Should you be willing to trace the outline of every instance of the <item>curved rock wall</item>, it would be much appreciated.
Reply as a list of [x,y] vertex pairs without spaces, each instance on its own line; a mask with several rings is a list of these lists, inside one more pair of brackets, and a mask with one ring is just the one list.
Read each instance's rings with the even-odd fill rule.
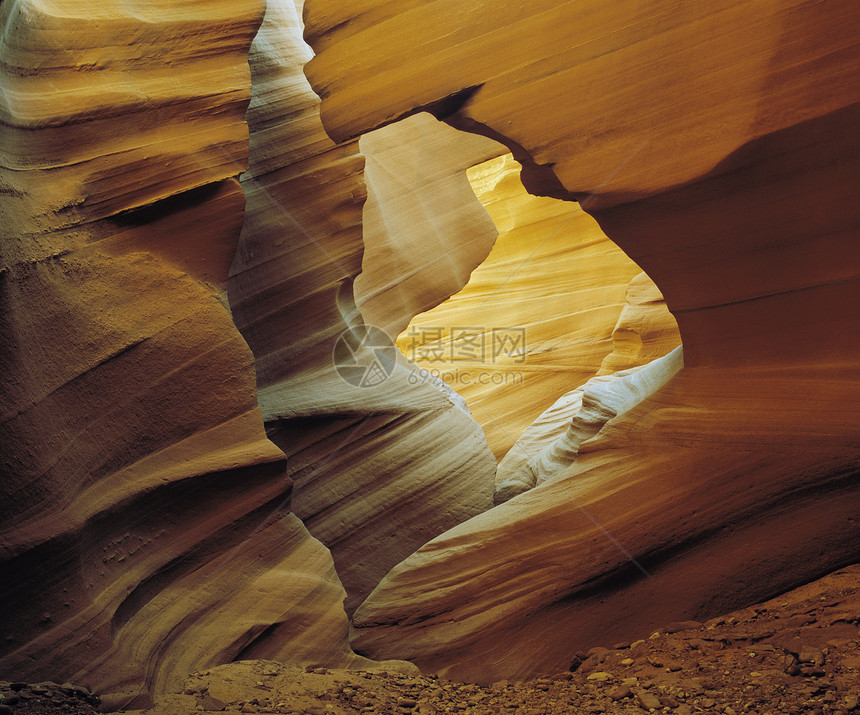
[[[486,681],[563,668],[576,649],[640,635],[669,620],[699,618],[754,601],[855,559],[860,387],[856,237],[857,105],[849,90],[856,62],[857,11],[845,0],[652,5],[542,0],[529,4],[309,0],[307,34],[320,52],[307,69],[321,95],[325,128],[338,141],[378,128],[379,134],[335,145],[321,129],[318,101],[302,77],[301,2],[271,2],[248,61],[249,46],[266,10],[263,2],[169,4],[8,0],[0,4],[2,75],[0,163],[0,468],[1,668],[15,680],[70,679],[101,692],[108,707],[149,702],[152,694],[175,690],[189,670],[247,656],[329,665],[369,664],[349,651],[343,598],[351,610],[372,591],[355,616],[356,644],[375,657],[409,658],[427,669]],[[465,169],[498,153],[501,139],[523,165],[523,183],[533,194],[578,200],[615,242],[656,280],[684,335],[686,367],[645,401],[609,420],[552,479],[490,510],[496,461],[461,398],[382,343],[364,344],[365,320],[394,332],[462,286],[489,250],[495,230],[466,187]],[[586,373],[613,371],[645,358],[670,334],[659,297],[634,277],[621,315],[626,275],[611,281],[614,299]],[[457,136],[425,115],[391,123],[425,109],[486,138]]]
[[367,323],[383,329],[393,338],[403,332],[413,317],[434,307],[459,291],[470,279],[471,272],[486,259],[498,235],[496,227],[484,207],[476,200],[467,175],[468,169],[492,157],[507,153],[507,149],[492,140],[456,131],[424,112],[362,136],[359,146],[365,157],[365,179],[368,196],[363,215],[363,235],[364,251],[362,270],[355,283],[357,305]]
[[601,642],[640,637],[662,622],[705,616],[750,603],[857,559],[858,532],[849,505],[858,498],[859,334],[853,309],[860,301],[860,267],[854,246],[860,218],[856,194],[858,112],[852,79],[857,61],[858,9],[846,0],[643,4],[541,0],[527,5],[445,0],[407,4],[385,0],[356,3],[308,0],[306,35],[318,54],[305,70],[323,100],[322,121],[335,139],[347,138],[420,109],[506,143],[524,166],[523,182],[532,193],[579,201],[612,239],[653,278],[680,325],[686,367],[651,398],[606,425],[597,438],[584,443],[568,477],[538,487],[430,542],[391,572],[355,615],[358,648],[367,653],[411,658],[423,668],[489,680],[564,668],[575,651]]
[[612,333],[612,351],[602,362],[597,374],[604,375],[646,364],[663,356],[681,342],[677,324],[660,291],[644,272],[634,276],[627,288],[626,300]]
[[[348,611],[358,605],[388,570],[432,537],[491,506],[495,463],[478,426],[461,407],[456,396],[415,378],[407,361],[377,345],[384,360],[380,371],[359,384],[362,360],[373,357],[373,349],[359,349],[355,365],[335,364],[335,348],[345,346],[343,334],[357,347],[364,320],[355,305],[356,297],[367,304],[368,323],[383,327],[409,321],[412,307],[428,300],[419,276],[407,285],[403,267],[389,266],[383,250],[365,257],[359,295],[354,295],[353,281],[363,268],[362,226],[365,208],[364,157],[355,141],[336,146],[325,134],[319,121],[318,101],[301,73],[310,52],[301,42],[301,24],[292,2],[270,2],[267,17],[251,56],[255,88],[248,115],[251,134],[251,164],[241,181],[249,202],[229,285],[230,303],[236,324],[256,357],[259,402],[270,438],[285,452],[293,484],[292,509],[330,550],[346,590]],[[494,228],[465,182],[465,167],[439,150],[452,143],[452,130],[427,116],[387,128],[368,138],[368,151],[379,150],[379,158],[372,158],[370,224],[379,244],[388,229],[401,246],[433,236],[437,245],[451,245],[464,226],[476,226],[479,245],[493,242]],[[383,220],[393,206],[420,208],[424,185],[443,186],[458,200],[430,223],[413,221],[412,233],[404,235]],[[445,289],[459,289],[482,254],[450,254],[447,271],[430,268],[439,277],[434,300],[446,298]],[[493,142],[479,138],[457,139],[453,143],[468,149],[476,162],[500,150]],[[385,292],[392,279],[401,287],[395,297]]]
[[[681,324],[689,364],[716,364],[752,354],[763,361],[778,343],[781,360],[809,359],[808,351],[828,351],[833,359],[850,360],[856,343],[842,339],[830,320],[773,321],[773,314],[794,314],[794,294],[800,291],[845,319],[841,306],[856,281],[856,264],[837,259],[850,254],[853,213],[843,204],[852,183],[851,138],[842,130],[856,119],[851,83],[856,55],[856,10],[848,0],[832,0],[822,5],[796,0],[768,4],[727,1],[692,7],[668,2],[650,8],[629,1],[608,14],[600,3],[551,0],[500,9],[478,0],[464,4],[446,0],[403,6],[391,0],[364,2],[358,20],[350,3],[310,0],[307,36],[317,53],[306,71],[323,100],[322,119],[331,136],[341,140],[424,106],[462,126],[501,137],[529,161],[524,182],[532,192],[581,200],[613,239],[655,280]],[[729,345],[718,328],[728,322],[746,325]],[[780,335],[802,327],[810,338],[790,345]],[[780,209],[769,222],[755,221],[768,201]],[[731,320],[738,302],[750,313],[747,321]],[[816,198],[789,203],[789,195]]]
[[24,680],[71,680],[97,690],[107,708],[147,704],[153,695],[178,688],[190,671],[242,657],[266,657],[317,665],[369,664],[349,650],[343,590],[328,552],[289,511],[291,486],[282,451],[267,439],[257,399],[253,357],[225,307],[224,291],[243,220],[244,196],[236,177],[248,163],[248,131],[243,117],[251,94],[247,52],[265,10],[262,2],[176,4],[41,2],[18,0],[0,6],[2,77],[0,148],[0,213],[6,230],[0,238],[0,564],[0,668],[6,677]]
[[[131,632],[142,627],[140,604],[156,595],[173,605],[169,626],[193,620],[207,604],[186,601],[175,573],[207,551],[212,557],[251,535],[248,516],[272,503],[287,502],[289,491],[282,454],[265,436],[255,394],[252,356],[219,300],[241,224],[243,199],[235,177],[247,158],[247,131],[243,118],[250,91],[246,52],[262,16],[262,4],[243,1],[228,11],[218,3],[200,3],[193,15],[180,8],[120,8],[112,4],[47,3],[16,0],[0,7],[0,54],[4,59],[0,143],[3,221],[0,320],[2,520],[2,670],[18,679],[73,678],[109,694],[132,682],[125,701],[146,693],[169,668],[150,642]],[[116,650],[135,649],[134,657],[111,659]],[[158,647],[171,648],[183,640],[175,633]]]
[[[293,2],[196,3],[193,7],[100,3],[85,6],[22,0],[2,4],[3,112],[0,213],[8,230],[0,244],[2,409],[0,460],[3,488],[0,557],[4,606],[0,663],[10,678],[76,680],[99,692],[106,706],[145,705],[153,695],[176,688],[189,671],[248,656],[328,666],[371,665],[348,649],[343,589],[328,552],[292,513],[289,471],[297,477],[292,508],[332,547],[356,602],[398,561],[437,533],[490,506],[495,464],[479,429],[456,396],[437,384],[411,388],[405,360],[387,385],[365,391],[340,378],[331,360],[334,341],[352,319],[352,280],[362,267],[363,159],[355,142],[336,147],[320,129],[317,100],[300,74],[309,54]],[[429,159],[380,176],[376,193],[381,207],[403,201],[404,183],[451,183],[447,193],[459,201],[449,217],[429,228],[441,241],[473,226],[488,251],[496,231],[467,186],[465,167],[500,151],[492,141],[459,135],[428,117],[417,131],[407,123],[380,150],[408,134]],[[461,286],[482,255],[454,256],[451,279],[434,287],[436,303]],[[438,151],[451,144],[470,149],[473,160]],[[388,312],[407,323],[414,298]],[[232,312],[246,343],[225,307],[229,287]],[[279,447],[266,439],[264,419]]]
[[564,477],[577,458],[582,445],[596,436],[609,421],[627,412],[655,393],[679,371],[683,364],[683,350],[679,346],[665,356],[657,359],[646,365],[591,379],[583,385],[563,395],[529,427],[501,462],[497,471],[495,502],[501,503],[535,486]]

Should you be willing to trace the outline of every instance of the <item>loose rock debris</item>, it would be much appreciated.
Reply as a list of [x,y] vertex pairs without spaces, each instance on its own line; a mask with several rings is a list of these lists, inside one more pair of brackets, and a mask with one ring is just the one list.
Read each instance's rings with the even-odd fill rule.
[[[324,668],[291,666],[268,661],[245,661],[217,667],[190,676],[183,692],[161,697],[156,706],[135,715],[167,715],[202,712],[247,713],[291,713],[305,715],[343,715],[357,713],[440,715],[444,713],[542,715],[577,713],[637,714],[656,712],[678,715],[849,715],[860,710],[860,565],[845,569],[758,606],[700,623],[688,621],[670,624],[633,643],[615,644],[572,655],[570,670],[522,682],[464,683],[412,672],[337,671]],[[0,715],[66,713],[89,715],[98,701],[89,691],[69,685],[0,683]]]

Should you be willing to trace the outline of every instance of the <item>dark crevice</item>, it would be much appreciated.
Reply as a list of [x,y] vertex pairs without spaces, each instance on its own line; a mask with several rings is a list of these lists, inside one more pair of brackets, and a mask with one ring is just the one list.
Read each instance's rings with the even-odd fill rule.
[[255,653],[262,644],[268,644],[276,634],[279,628],[282,624],[278,621],[265,627],[259,624],[254,626],[248,630],[242,639],[243,645],[241,645],[232,660],[232,662],[237,662],[245,660],[252,660],[258,658]]
[[169,216],[203,204],[215,197],[220,190],[224,182],[233,179],[226,179],[221,181],[213,182],[154,202],[140,207],[124,211],[106,219],[119,227],[130,227],[147,225]]
[[446,121],[453,116],[461,114],[463,109],[469,104],[483,85],[479,84],[459,90],[440,99],[436,100],[417,109],[415,113],[422,111],[430,113],[437,119],[441,121]]

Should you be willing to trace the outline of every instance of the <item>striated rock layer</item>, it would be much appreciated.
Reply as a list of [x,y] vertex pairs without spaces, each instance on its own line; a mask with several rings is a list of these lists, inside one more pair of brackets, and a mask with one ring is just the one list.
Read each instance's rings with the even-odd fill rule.
[[323,99],[322,120],[333,138],[344,139],[423,108],[455,125],[502,140],[524,166],[523,183],[534,194],[579,201],[606,233],[653,279],[677,320],[683,340],[685,367],[656,394],[605,426],[597,438],[584,442],[569,472],[451,530],[396,567],[355,614],[356,644],[364,653],[411,658],[424,669],[489,680],[564,668],[573,652],[597,643],[645,635],[658,622],[703,617],[761,599],[857,559],[858,442],[860,261],[855,244],[860,220],[856,91],[858,9],[847,0],[644,4],[543,0],[526,5],[442,0],[423,2],[308,0],[306,35],[318,54],[305,70]]
[[413,317],[434,307],[462,289],[467,282],[475,279],[474,269],[486,259],[498,235],[497,228],[484,206],[483,197],[474,193],[470,184],[471,167],[508,151],[505,147],[491,140],[456,131],[424,112],[360,137],[359,147],[365,158],[364,174],[368,197],[364,207],[362,236],[364,247],[362,270],[355,283],[356,303],[367,323],[383,329],[393,338],[404,331]]
[[[129,703],[172,676],[171,649],[186,647],[183,631],[218,600],[210,593],[184,598],[199,582],[193,566],[246,540],[251,548],[272,537],[254,533],[255,521],[289,498],[282,453],[266,438],[256,401],[252,355],[218,299],[236,243],[244,204],[234,165],[220,149],[227,146],[241,166],[247,154],[243,116],[250,92],[246,54],[262,14],[260,2],[241,2],[229,11],[217,3],[199,3],[194,14],[176,7],[139,13],[107,3],[88,4],[17,1],[0,7],[2,73],[0,152],[3,220],[0,319],[0,410],[2,626],[0,669],[18,679],[71,678]],[[141,609],[155,597],[170,608],[156,625]],[[272,607],[243,603],[247,620],[267,618]],[[211,635],[196,644],[202,650],[214,645]],[[188,654],[193,666],[212,661]],[[233,567],[247,565],[247,552]]]
[[[259,400],[269,437],[287,454],[289,475],[294,481],[292,508],[317,538],[330,548],[351,609],[360,603],[388,570],[429,539],[491,506],[495,465],[480,428],[462,408],[461,400],[438,384],[416,382],[407,361],[398,358],[390,340],[361,346],[365,322],[355,300],[367,311],[367,323],[386,328],[407,323],[414,311],[460,288],[496,237],[491,222],[469,189],[464,173],[467,166],[502,150],[493,141],[460,135],[428,116],[384,129],[366,140],[372,167],[367,192],[362,175],[364,160],[355,141],[336,146],[324,133],[318,114],[319,102],[301,73],[311,53],[301,40],[301,24],[292,2],[270,2],[266,21],[250,55],[255,87],[248,114],[251,137],[251,163],[241,182],[249,200],[239,248],[231,270],[229,293],[233,318],[255,354]],[[382,246],[431,240],[434,246],[452,245],[462,229],[475,226],[484,249],[450,253],[446,265],[422,265],[435,251],[414,254],[418,269],[411,273]],[[394,210],[421,214],[425,184],[457,197],[446,213],[415,224],[406,236],[386,218]],[[374,251],[365,256],[360,292],[352,282],[362,270],[363,212],[369,215]],[[445,153],[452,142],[473,159],[452,161]],[[422,286],[429,272],[440,277],[430,297]],[[439,199],[425,210],[435,213]],[[373,199],[365,211],[366,194]]]
[[501,462],[497,471],[495,501],[500,503],[537,485],[556,479],[564,474],[577,458],[580,448],[585,442],[596,436],[609,421],[625,413],[655,393],[679,371],[683,364],[683,353],[680,347],[646,365],[591,379],[584,385],[565,394],[550,408],[543,413],[521,437]]
[[665,300],[659,290],[644,272],[634,276],[627,288],[626,300],[612,333],[612,352],[605,357],[597,374],[604,375],[646,364],[661,357],[681,343],[676,321],[667,308]]
[[239,238],[245,200],[236,176],[247,164],[248,130],[243,117],[251,94],[247,52],[264,12],[264,3],[81,3],[14,0],[0,5],[2,76],[0,152],[0,360],[0,671],[13,680],[70,680],[98,690],[106,707],[149,704],[152,695],[176,688],[191,671],[243,657],[270,657],[318,665],[368,664],[348,649],[344,594],[329,553],[289,511],[291,486],[282,452],[266,438],[256,393],[253,357],[223,304],[227,275]]
[[[490,256],[473,273],[467,286],[437,307],[415,317],[397,343],[401,350],[427,372],[444,380],[466,398],[476,420],[481,424],[497,458],[503,457],[537,416],[573,385],[580,385],[599,371],[616,345],[624,345],[625,354],[614,357],[613,364],[642,365],[679,345],[677,329],[656,288],[644,277],[631,292],[628,283],[640,272],[637,266],[603,234],[596,222],[576,205],[527,194],[519,179],[520,165],[508,154],[475,167],[468,172],[472,186],[500,231]],[[638,332],[647,333],[648,348],[634,348]],[[641,291],[643,298],[634,305],[626,305],[624,297],[637,299]],[[629,346],[619,341],[626,335]]]

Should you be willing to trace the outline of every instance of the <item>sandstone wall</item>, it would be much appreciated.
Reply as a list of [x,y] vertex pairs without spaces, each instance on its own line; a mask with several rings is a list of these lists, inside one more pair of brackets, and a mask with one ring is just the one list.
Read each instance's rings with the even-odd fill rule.
[[176,688],[190,671],[242,657],[271,657],[319,665],[367,664],[348,648],[344,593],[328,552],[290,512],[290,485],[283,452],[267,439],[257,399],[253,356],[226,309],[225,285],[243,221],[245,198],[236,177],[248,164],[248,130],[243,118],[251,95],[248,49],[264,15],[265,3],[80,3],[16,0],[0,7],[3,94],[0,98],[0,210],[5,230],[0,239],[0,598],[0,668],[8,679],[73,681],[96,689],[107,707],[148,704],[152,695]]
[[[500,149],[489,139],[461,137],[429,116],[386,128],[367,139],[369,151],[379,150],[365,189],[364,158],[356,141],[335,145],[324,133],[318,114],[319,101],[303,77],[302,66],[311,53],[301,40],[301,23],[292,3],[269,3],[270,21],[264,26],[251,57],[255,88],[248,115],[251,134],[251,166],[241,181],[248,197],[246,218],[228,286],[235,324],[247,339],[256,359],[259,402],[270,438],[285,452],[293,485],[292,508],[317,538],[330,548],[352,611],[390,568],[435,535],[491,506],[495,464],[480,430],[451,393],[413,379],[408,362],[382,346],[382,371],[358,385],[343,368],[360,370],[376,351],[359,348],[355,366],[335,365],[335,349],[345,348],[344,335],[357,347],[364,323],[383,328],[410,320],[412,307],[427,299],[418,274],[405,284],[406,269],[381,257],[382,250],[365,257],[359,293],[352,284],[362,270],[364,213],[369,214],[373,246],[384,245],[387,230],[402,247],[432,237],[438,246],[453,245],[463,226],[477,225],[479,242],[491,243],[496,231],[466,184],[464,157],[451,158],[444,149],[452,140],[478,161]],[[406,214],[411,206],[420,211],[425,185],[444,187],[459,198],[447,214],[410,222],[412,234],[402,235],[384,221],[394,203]],[[435,289],[437,302],[461,286],[481,257],[480,253],[451,254],[447,274]],[[363,297],[369,308],[366,321],[357,308]],[[387,152],[395,152],[412,160],[393,161]],[[385,293],[390,283],[400,286],[396,295]],[[370,191],[374,201],[365,211],[365,199]],[[433,265],[434,276],[447,273]]]
[[383,329],[394,339],[405,329],[414,316],[431,309],[462,289],[473,278],[473,270],[487,258],[498,234],[495,224],[472,189],[467,170],[489,159],[507,153],[507,148],[492,140],[456,131],[424,112],[362,136],[359,146],[365,160],[365,179],[368,195],[363,214],[363,234],[364,252],[361,273],[356,280],[356,303],[367,322]]
[[523,183],[534,194],[579,201],[613,241],[653,278],[681,328],[686,367],[660,391],[584,443],[568,477],[538,487],[432,541],[392,571],[356,614],[357,645],[363,652],[412,658],[422,667],[465,677],[498,679],[564,667],[573,651],[601,641],[642,636],[660,622],[709,615],[759,599],[857,559],[858,532],[848,504],[857,500],[859,336],[854,313],[860,294],[860,262],[857,257],[857,106],[852,80],[857,61],[858,9],[847,0],[644,4],[541,0],[527,5],[445,0],[417,3],[308,0],[306,35],[318,54],[305,70],[323,100],[322,119],[330,135],[340,140],[418,110],[429,110],[454,125],[504,141],[524,166]]
[[[605,236],[596,222],[577,205],[528,194],[519,179],[520,166],[509,154],[474,167],[468,172],[472,187],[499,230],[499,236],[487,259],[473,272],[468,284],[440,306],[416,316],[398,340],[399,348],[422,368],[444,379],[466,399],[475,419],[482,426],[497,458],[501,460],[531,423],[563,393],[593,377],[609,359],[610,351],[618,351],[622,335],[631,345],[611,361],[616,369],[644,364],[676,347],[681,342],[673,319],[648,278],[638,279],[639,288],[628,289],[628,283],[640,272],[637,266]],[[640,332],[649,348],[633,347]]]
[[[355,613],[356,645],[375,658],[409,658],[428,670],[487,681],[564,668],[575,649],[643,635],[669,620],[700,618],[764,598],[857,558],[858,367],[857,106],[850,88],[856,61],[857,12],[848,0],[639,4],[542,0],[523,6],[483,1],[307,0],[308,37],[320,53],[307,67],[323,108],[302,76],[301,2],[137,3],[8,0],[0,5],[3,94],[0,98],[0,419],[0,590],[3,602],[0,666],[12,679],[72,679],[99,691],[112,708],[176,689],[188,671],[241,657],[371,667],[349,649],[343,598]],[[570,218],[595,242],[576,248],[600,265],[606,285],[549,254],[522,272],[524,294],[549,313],[541,322],[508,294],[481,321],[510,316],[583,348],[578,380],[647,362],[673,334],[660,293],[680,324],[686,367],[640,404],[615,413],[540,485],[490,510],[496,460],[461,397],[383,344],[361,345],[367,322],[394,333],[437,303],[457,321],[473,311],[442,300],[461,289],[489,251],[496,232],[533,231],[537,201],[558,225]],[[480,409],[495,402],[515,432],[571,386],[544,382],[538,405],[522,394],[469,395]],[[468,189],[467,168],[502,153],[499,140],[524,167],[522,194],[505,159],[486,214]],[[546,301],[548,275],[558,287],[587,283],[585,310]],[[578,210],[550,198],[575,200],[657,284],[656,293]],[[489,263],[462,294],[491,298],[504,288]],[[483,136],[456,135],[422,111]],[[583,239],[565,231],[564,252]]]

